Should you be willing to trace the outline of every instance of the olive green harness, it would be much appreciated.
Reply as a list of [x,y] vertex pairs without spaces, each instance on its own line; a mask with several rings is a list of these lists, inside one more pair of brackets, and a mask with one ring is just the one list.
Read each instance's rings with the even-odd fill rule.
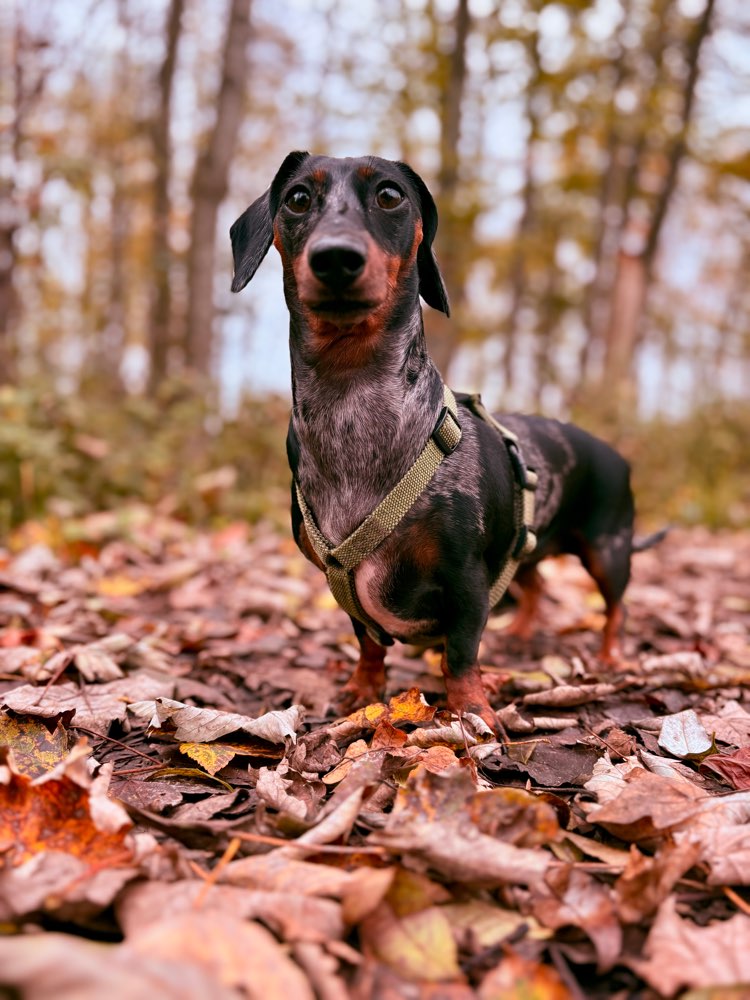
[[[444,405],[434,429],[423,450],[403,477],[360,525],[338,545],[332,545],[320,530],[296,480],[295,491],[309,540],[324,566],[329,586],[336,601],[350,616],[361,622],[375,641],[382,641],[383,630],[362,608],[355,587],[355,570],[392,532],[428,486],[439,466],[457,447],[463,435],[458,421],[456,399],[448,387],[444,386]],[[534,550],[537,541],[533,530],[534,508],[534,493],[537,483],[537,474],[525,466],[516,435],[496,421],[485,408],[478,394],[461,399],[475,415],[495,428],[506,445],[514,473],[514,537],[507,557],[489,593],[489,608],[498,603],[510,584],[522,558]]]

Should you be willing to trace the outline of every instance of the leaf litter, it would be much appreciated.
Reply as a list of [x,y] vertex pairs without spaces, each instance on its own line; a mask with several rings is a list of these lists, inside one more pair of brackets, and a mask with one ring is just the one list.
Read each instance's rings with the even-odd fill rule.
[[479,649],[484,681],[511,739],[503,747],[478,718],[455,719],[446,710],[436,656],[397,645],[390,653],[387,698],[337,720],[330,707],[358,657],[349,621],[332,601],[323,577],[305,563],[286,535],[234,524],[212,533],[194,531],[166,517],[93,516],[68,525],[74,545],[41,522],[0,549],[0,952],[0,987],[36,998],[104,995],[333,1000],[610,997],[745,996],[750,973],[750,536],[675,530],[657,550],[637,555],[629,594],[625,661],[605,668],[595,656],[602,619],[587,577],[570,558],[543,563],[546,588],[535,636],[524,642],[504,635],[512,607],[491,618]]

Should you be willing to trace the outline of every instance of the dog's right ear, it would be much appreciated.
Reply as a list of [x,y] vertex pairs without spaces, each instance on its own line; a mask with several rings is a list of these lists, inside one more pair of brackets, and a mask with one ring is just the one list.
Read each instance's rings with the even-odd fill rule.
[[234,263],[234,275],[231,287],[232,292],[239,292],[251,280],[267,253],[273,241],[273,222],[278,206],[278,197],[280,190],[289,178],[309,156],[308,152],[296,151],[287,155],[268,190],[252,203],[230,228],[230,234]]

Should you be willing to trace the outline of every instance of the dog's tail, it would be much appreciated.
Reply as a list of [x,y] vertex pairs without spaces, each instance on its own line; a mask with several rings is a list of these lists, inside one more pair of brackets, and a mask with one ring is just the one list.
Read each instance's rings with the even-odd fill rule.
[[659,530],[642,538],[634,538],[632,545],[632,552],[641,552],[651,548],[661,542],[666,537],[670,530],[669,525]]

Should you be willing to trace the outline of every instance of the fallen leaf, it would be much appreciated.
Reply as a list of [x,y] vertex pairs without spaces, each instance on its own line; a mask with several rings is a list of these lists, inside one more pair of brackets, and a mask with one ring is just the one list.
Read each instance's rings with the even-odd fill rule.
[[524,927],[528,937],[534,940],[544,940],[552,937],[552,932],[546,928],[542,927],[534,917],[522,914],[516,910],[510,910],[479,899],[475,899],[464,903],[449,903],[441,907],[455,933],[461,938],[470,935],[471,940],[483,948],[490,948],[499,944]]
[[412,687],[407,691],[392,697],[388,703],[389,715],[389,721],[394,725],[401,723],[410,723],[415,724],[432,721],[435,714],[436,709],[428,704],[417,687]]
[[71,724],[100,731],[106,731],[112,721],[126,718],[129,701],[137,702],[146,699],[173,693],[174,678],[162,676],[157,677],[145,671],[139,671],[119,680],[88,686],[83,690],[77,685],[67,682],[44,688],[24,685],[6,692],[2,697],[3,704],[17,713],[50,718],[69,712],[74,712]]
[[69,751],[68,733],[58,719],[53,731],[37,718],[25,716],[16,717],[0,711],[0,746],[12,747],[15,770],[17,774],[30,778],[35,778],[50,770],[64,759]]
[[459,768],[434,775],[419,766],[409,777],[404,789],[399,790],[393,812],[387,819],[384,829],[371,835],[371,840],[392,850],[420,858],[452,880],[488,884],[528,884],[537,882],[544,874],[552,857],[542,851],[519,848],[481,833],[471,820],[466,802],[476,792],[467,771]]
[[617,685],[601,683],[600,684],[562,685],[551,688],[547,690],[527,694],[522,698],[524,705],[541,705],[559,707],[572,707],[605,699],[617,691]]
[[501,962],[484,977],[477,992],[478,1000],[546,1000],[573,1000],[573,995],[564,984],[555,969],[511,953],[504,956]]
[[214,775],[234,759],[236,752],[233,748],[219,743],[204,743],[184,742],[179,745],[180,752],[191,758],[210,774]]
[[385,902],[359,924],[359,933],[363,949],[371,953],[406,979],[433,982],[457,979],[460,975],[456,945],[448,918],[439,907],[430,907],[400,916]]
[[56,851],[87,859],[88,864],[102,866],[114,861],[120,863],[129,858],[131,851],[126,847],[125,831],[132,824],[123,809],[109,800],[116,818],[109,818],[107,811],[93,809],[90,791],[95,782],[83,780],[80,771],[57,774],[57,768],[33,780],[15,772],[12,765],[8,783],[0,783],[0,852],[6,864],[16,867],[42,851]]
[[532,900],[532,910],[538,921],[547,928],[556,929],[570,925],[577,927],[584,931],[593,943],[597,954],[597,967],[600,972],[608,971],[620,957],[622,942],[622,929],[617,916],[614,896],[610,887],[595,880],[591,875],[570,867],[564,867],[549,872],[543,885],[536,888]]
[[619,915],[624,922],[634,924],[654,913],[672,890],[675,884],[701,857],[701,847],[697,842],[686,839],[679,843],[665,843],[652,858],[643,854],[632,845],[626,867],[615,883],[614,887]]
[[750,917],[743,913],[736,914],[727,920],[721,921],[702,927],[678,915],[675,897],[669,897],[661,906],[643,948],[644,958],[630,958],[627,963],[659,993],[669,996],[684,988],[705,988],[750,983]]
[[600,824],[615,835],[626,841],[642,841],[674,828],[699,813],[706,794],[698,787],[659,776],[640,768],[634,768],[624,775],[623,786],[618,795],[609,799],[602,805],[581,803],[589,822]]
[[132,931],[123,948],[139,963],[143,957],[184,963],[201,968],[222,986],[240,989],[252,1000],[267,1000],[271,997],[288,997],[297,1000],[314,1000],[313,990],[303,973],[269,931],[257,924],[220,911],[205,913],[199,911],[180,914]]
[[272,743],[283,743],[288,739],[293,743],[304,718],[304,709],[300,706],[293,706],[286,710],[268,712],[256,719],[234,713],[205,708],[196,708],[168,698],[159,697],[152,702],[140,702],[129,706],[131,712],[141,718],[149,718],[149,727],[153,731],[181,742],[192,743],[208,743],[233,733],[244,732]]
[[736,700],[729,700],[717,714],[701,713],[700,717],[705,729],[720,741],[741,747],[750,745],[750,715]]
[[213,976],[192,964],[166,961],[148,956],[139,956],[135,962],[132,951],[124,946],[90,941],[71,934],[47,932],[0,938],[0,983],[28,1000],[94,1000],[105,997],[109,1000],[133,1000],[140,997],[158,997],[165,1000],[241,1000],[237,990],[219,984]]
[[715,745],[701,723],[695,711],[691,709],[664,717],[658,743],[661,748],[676,757],[684,759],[699,759],[716,750]]
[[734,788],[740,790],[750,790],[750,746],[745,746],[730,754],[714,754],[701,762],[701,772],[712,772],[724,780]]
[[192,879],[174,882],[150,881],[133,884],[122,893],[117,902],[118,919],[126,936],[138,933],[148,925],[198,910],[203,913],[220,912],[247,919],[259,919],[287,941],[326,942],[343,937],[344,927],[341,903],[300,893],[241,888],[233,885],[220,885],[208,886],[200,880]]

